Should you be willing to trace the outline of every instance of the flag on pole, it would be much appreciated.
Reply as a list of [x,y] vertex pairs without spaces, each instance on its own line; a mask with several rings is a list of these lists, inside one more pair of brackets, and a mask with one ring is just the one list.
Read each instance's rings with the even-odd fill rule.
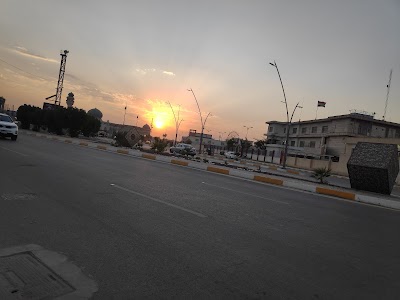
[[317,107],[325,107],[326,103],[327,102],[319,101],[318,102]]

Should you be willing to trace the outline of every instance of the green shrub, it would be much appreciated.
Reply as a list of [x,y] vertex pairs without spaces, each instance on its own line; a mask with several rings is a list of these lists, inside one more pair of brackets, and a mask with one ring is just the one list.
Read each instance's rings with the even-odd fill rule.
[[324,167],[322,168],[318,168],[314,169],[314,174],[312,176],[318,180],[321,182],[319,183],[324,183],[326,178],[331,176],[331,169]]

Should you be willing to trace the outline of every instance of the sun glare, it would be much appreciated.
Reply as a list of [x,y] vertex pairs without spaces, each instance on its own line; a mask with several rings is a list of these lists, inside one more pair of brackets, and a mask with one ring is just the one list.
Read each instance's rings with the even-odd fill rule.
[[155,127],[160,129],[161,128],[164,126],[164,122],[161,120],[155,120]]

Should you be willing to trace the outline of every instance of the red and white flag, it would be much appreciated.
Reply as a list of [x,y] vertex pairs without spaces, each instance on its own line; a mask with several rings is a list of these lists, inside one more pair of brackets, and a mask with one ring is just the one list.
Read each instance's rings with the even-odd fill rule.
[[317,107],[325,107],[326,103],[327,102],[319,101],[318,102]]

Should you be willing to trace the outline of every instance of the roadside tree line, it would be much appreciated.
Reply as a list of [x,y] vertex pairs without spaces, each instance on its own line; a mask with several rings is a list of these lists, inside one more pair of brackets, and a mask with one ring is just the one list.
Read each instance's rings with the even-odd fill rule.
[[100,121],[94,117],[87,114],[84,110],[76,108],[66,108],[60,107],[50,110],[44,110],[39,107],[24,104],[17,109],[17,119],[20,123],[21,129],[31,129],[35,131],[46,130],[49,132],[61,135],[65,134],[66,132],[72,137],[76,137],[81,133],[85,136],[94,136],[99,130],[101,125]]

